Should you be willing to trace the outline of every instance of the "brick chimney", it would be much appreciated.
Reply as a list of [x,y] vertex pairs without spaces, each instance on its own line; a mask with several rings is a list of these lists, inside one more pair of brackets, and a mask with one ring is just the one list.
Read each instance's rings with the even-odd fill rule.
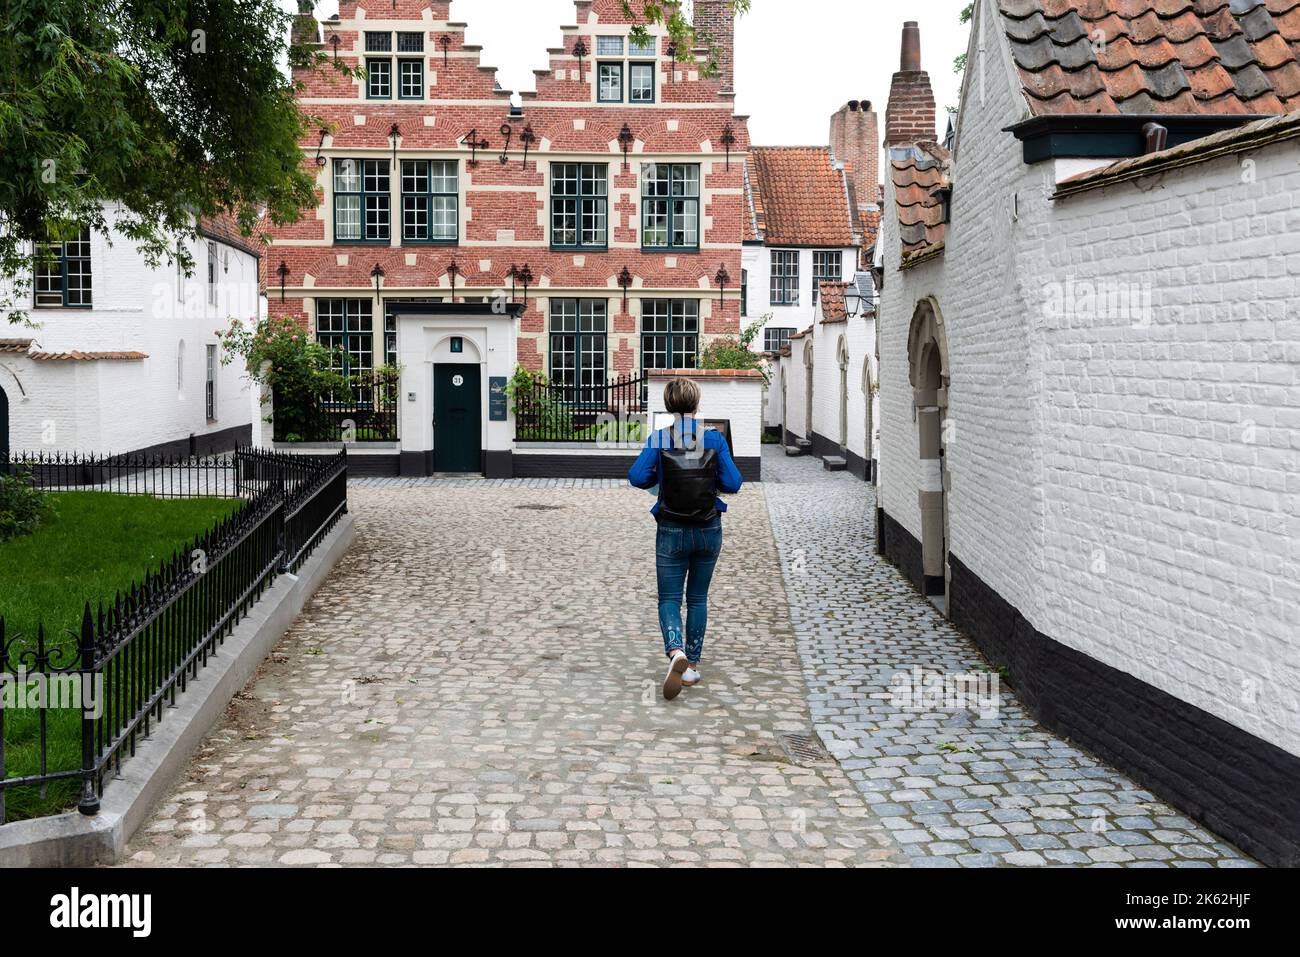
[[917,22],[906,22],[903,28],[900,71],[894,74],[886,113],[885,146],[904,145],[924,140],[933,141],[936,137],[936,106],[929,76],[921,67],[920,31]]
[[835,159],[847,164],[859,204],[875,203],[878,194],[880,143],[877,116],[869,100],[851,100],[831,117],[830,144]]
[[735,16],[727,0],[694,0],[693,25],[699,38],[699,45],[718,48],[719,79],[724,91],[734,91],[734,50]]

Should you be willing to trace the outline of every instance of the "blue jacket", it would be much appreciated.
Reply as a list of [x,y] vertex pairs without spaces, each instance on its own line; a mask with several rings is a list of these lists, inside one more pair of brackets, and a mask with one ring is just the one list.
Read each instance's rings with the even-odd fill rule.
[[[660,449],[672,447],[674,441],[672,428],[660,430],[652,435],[630,470],[628,476],[629,483],[636,488],[652,490],[659,484],[658,466]],[[729,494],[738,492],[742,486],[742,477],[731,455],[725,437],[718,430],[706,429],[702,437],[704,448],[716,450],[718,463],[718,491]],[[695,419],[687,417],[680,420],[683,434],[693,434],[698,425]],[[720,499],[716,502],[719,513],[727,511],[727,504]],[[658,501],[651,509],[651,514],[658,515],[659,505]]]

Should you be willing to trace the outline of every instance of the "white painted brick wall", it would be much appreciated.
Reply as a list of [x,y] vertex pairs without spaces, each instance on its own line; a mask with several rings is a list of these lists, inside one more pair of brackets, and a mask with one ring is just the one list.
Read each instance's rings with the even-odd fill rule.
[[248,381],[238,364],[217,366],[217,421],[208,422],[205,407],[205,345],[218,343],[216,332],[235,317],[247,320],[261,315],[256,258],[218,243],[217,303],[208,303],[206,239],[193,245],[196,273],[185,281],[187,302],[178,301],[176,268],[166,263],[150,269],[128,238],[115,235],[111,245],[103,234],[92,234],[91,260],[94,309],[39,309],[27,313],[38,328],[11,327],[0,335],[35,339],[41,351],[139,351],[150,357],[141,361],[35,362],[15,354],[0,355],[0,384],[10,401],[10,446],[15,449],[54,451],[126,451],[248,424],[254,417],[254,402]]
[[[813,249],[799,249],[800,304],[796,306],[771,305],[771,247],[750,244],[742,248],[742,265],[748,275],[748,298],[743,310],[742,326],[768,317],[762,328],[784,328],[803,331],[821,318],[820,303],[814,307],[812,300],[812,269]],[[855,273],[858,251],[851,247],[841,249],[842,282],[851,280]],[[761,331],[754,340],[753,347],[756,351],[764,350],[764,335]]]
[[[701,397],[698,418],[730,420],[734,455],[738,458],[752,458],[762,456],[761,432],[762,424],[763,379],[756,377],[737,378],[710,376],[697,376],[692,379],[700,387]],[[652,412],[663,412],[662,391],[669,377],[651,375],[650,380],[650,401]]]
[[[1055,202],[1052,163],[1024,166],[1018,141],[1000,130],[1023,116],[1000,34],[990,30],[991,0],[981,0],[977,28],[983,28],[984,57],[973,57],[966,81],[955,175],[954,220],[943,260],[900,273],[896,217],[885,216],[886,283],[881,316],[882,501],[889,514],[918,535],[916,431],[907,363],[907,334],[915,302],[933,294],[944,312],[952,369],[948,454],[951,551],[1020,610],[1040,631],[1295,753],[1300,751],[1300,387],[1300,148],[1293,141],[1254,153],[1251,183],[1239,158],[1229,158]],[[1151,315],[1053,309],[1051,295],[1071,282],[1150,291]],[[1010,216],[1012,193],[1018,195],[1019,217]]]

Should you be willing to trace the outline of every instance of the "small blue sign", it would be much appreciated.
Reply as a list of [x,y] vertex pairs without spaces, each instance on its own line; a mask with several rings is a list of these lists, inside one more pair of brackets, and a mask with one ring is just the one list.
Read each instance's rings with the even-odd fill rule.
[[463,353],[463,337],[452,337],[450,341],[450,349],[451,353],[456,354]]

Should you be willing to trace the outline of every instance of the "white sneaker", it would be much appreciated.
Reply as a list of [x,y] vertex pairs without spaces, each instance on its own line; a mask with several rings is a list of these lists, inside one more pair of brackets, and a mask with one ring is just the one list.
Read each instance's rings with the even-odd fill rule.
[[698,684],[701,679],[700,673],[693,667],[688,667],[682,676],[682,685],[685,687],[692,687]]
[[665,700],[672,700],[679,695],[682,687],[682,675],[687,669],[689,663],[684,653],[680,650],[674,652],[671,658],[667,674],[663,686],[663,696]]

